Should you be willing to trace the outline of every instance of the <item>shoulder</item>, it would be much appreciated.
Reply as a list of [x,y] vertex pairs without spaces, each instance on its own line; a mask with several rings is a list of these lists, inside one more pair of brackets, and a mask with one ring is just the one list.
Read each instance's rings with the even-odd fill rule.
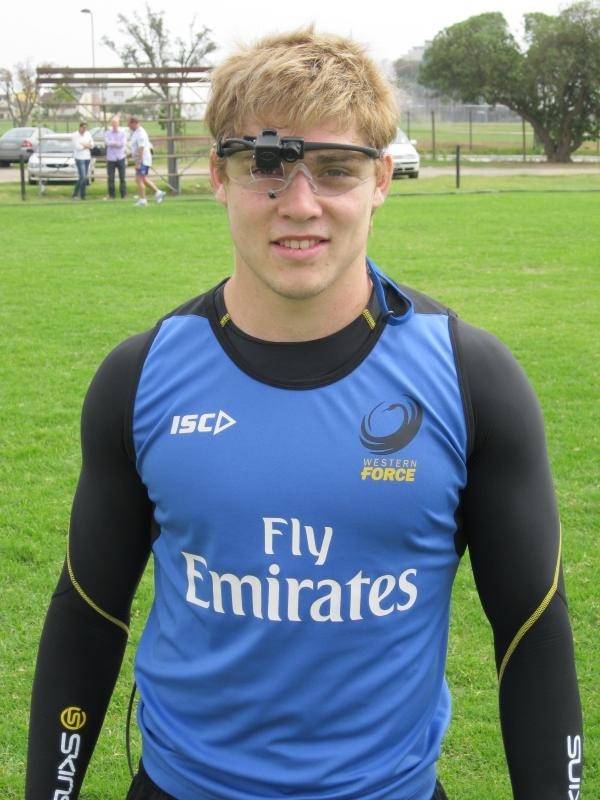
[[102,361],[92,381],[90,391],[106,392],[108,396],[119,387],[127,387],[131,389],[135,386],[146,355],[154,337],[156,330],[156,326],[147,331],[131,336],[116,346]]
[[100,365],[92,382],[94,388],[99,387],[109,395],[115,386],[126,387],[127,391],[134,393],[140,374],[149,351],[164,322],[172,318],[188,316],[208,317],[213,307],[213,299],[215,287],[207,292],[190,299],[161,317],[151,328],[127,338],[110,351]]
[[207,317],[213,305],[212,300],[215,288],[190,299],[173,309],[163,316],[150,328],[145,331],[135,334],[122,341],[105,357],[98,370],[97,374],[110,382],[127,382],[136,381],[144,362],[153,342],[165,321],[176,317],[191,316]]
[[499,392],[509,377],[511,384],[515,382],[529,385],[523,369],[510,349],[497,337],[488,331],[470,324],[454,316],[452,323],[454,339],[456,343],[457,353],[463,371],[473,387],[478,387],[480,392],[490,391]]
[[119,344],[103,360],[92,379],[84,400],[82,418],[82,440],[85,448],[94,447],[101,452],[110,443],[116,444],[118,450],[123,446],[132,458],[131,421],[135,396],[144,360],[154,338],[154,329],[132,336]]
[[500,448],[514,447],[515,453],[532,437],[542,440],[544,436],[540,405],[530,382],[522,366],[507,346],[493,334],[455,318],[451,324],[456,357],[470,433],[471,449],[476,449],[485,442],[496,441]]

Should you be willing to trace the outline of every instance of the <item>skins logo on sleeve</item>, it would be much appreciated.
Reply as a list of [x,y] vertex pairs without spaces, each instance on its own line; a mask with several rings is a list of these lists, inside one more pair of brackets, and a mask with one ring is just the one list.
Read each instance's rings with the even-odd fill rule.
[[573,737],[567,736],[567,754],[569,759],[568,768],[569,792],[569,800],[579,800],[580,796],[580,790],[581,782],[580,771],[582,760],[582,743],[581,736],[578,735]]
[[66,708],[61,712],[60,719],[62,725],[66,730],[75,731],[80,729],[85,726],[87,719],[86,713],[80,707],[71,706]]
[[83,728],[88,718],[84,710],[75,706],[71,706],[64,709],[60,715],[60,723],[65,730],[61,731],[59,749],[59,762],[57,770],[57,787],[51,800],[70,800],[75,786],[75,779],[77,772],[77,759],[79,755],[81,744],[81,736],[74,732]]

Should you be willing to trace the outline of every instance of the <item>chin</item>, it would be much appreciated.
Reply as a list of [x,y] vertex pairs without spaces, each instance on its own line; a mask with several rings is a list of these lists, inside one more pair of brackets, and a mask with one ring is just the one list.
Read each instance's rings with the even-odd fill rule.
[[275,293],[284,298],[298,301],[311,299],[317,297],[327,290],[329,285],[323,281],[322,276],[318,275],[305,275],[296,275],[289,276],[284,280],[274,282],[271,287]]

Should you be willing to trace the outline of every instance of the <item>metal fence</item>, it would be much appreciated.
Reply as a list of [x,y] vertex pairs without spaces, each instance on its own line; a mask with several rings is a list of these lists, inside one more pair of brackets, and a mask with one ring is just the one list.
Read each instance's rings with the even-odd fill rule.
[[[402,108],[400,123],[407,136],[416,141],[420,153],[435,160],[455,157],[456,146],[460,147],[465,157],[502,156],[531,160],[543,158],[544,151],[530,124],[504,106],[494,106],[432,103],[405,103]],[[600,140],[584,143],[574,157],[593,156],[600,157]]]
[[47,103],[40,108],[39,116],[43,117],[43,123],[57,132],[70,132],[75,130],[80,120],[86,120],[89,130],[100,129],[96,133],[95,140],[99,137],[101,130],[110,128],[110,120],[116,114],[120,114],[122,126],[126,126],[128,117],[137,116],[149,135],[153,151],[153,167],[158,176],[167,183],[173,191],[179,192],[182,178],[205,163],[211,144],[202,120],[205,103],[201,101],[179,102],[145,97],[121,102],[114,100],[105,103],[100,96],[88,102],[66,103]]

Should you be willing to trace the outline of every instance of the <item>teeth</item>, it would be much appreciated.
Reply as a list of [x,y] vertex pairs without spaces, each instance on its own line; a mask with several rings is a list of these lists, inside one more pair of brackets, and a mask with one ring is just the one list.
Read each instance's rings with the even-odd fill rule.
[[283,246],[293,249],[307,249],[317,244],[319,240],[315,239],[309,239],[299,240],[296,239],[292,240],[283,240],[279,243]]

